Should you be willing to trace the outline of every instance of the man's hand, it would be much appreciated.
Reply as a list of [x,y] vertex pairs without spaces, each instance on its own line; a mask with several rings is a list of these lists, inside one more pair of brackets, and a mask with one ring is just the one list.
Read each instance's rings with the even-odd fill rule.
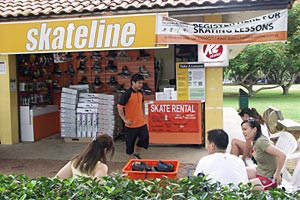
[[125,119],[124,122],[125,124],[130,125],[132,124],[132,120],[129,120]]

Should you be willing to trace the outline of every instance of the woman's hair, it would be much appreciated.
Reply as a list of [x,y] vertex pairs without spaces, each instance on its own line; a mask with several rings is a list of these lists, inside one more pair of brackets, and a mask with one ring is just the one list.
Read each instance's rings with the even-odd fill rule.
[[255,134],[254,141],[255,141],[262,135],[261,126],[258,120],[254,118],[250,117],[249,119],[245,120],[241,123],[241,126],[246,123],[250,124],[249,125],[252,129],[256,127],[257,131],[256,132],[256,136]]
[[91,174],[91,173],[94,169],[98,161],[100,161],[103,163],[107,164],[107,160],[106,155],[107,151],[111,153],[112,157],[114,153],[114,146],[113,139],[110,135],[106,134],[99,134],[99,135],[95,137],[91,143],[86,147],[84,151],[76,155],[71,159],[73,162],[74,167],[78,169],[82,172],[87,174]]
[[258,120],[260,124],[264,124],[265,122],[265,121],[261,115],[259,114],[255,108],[243,108],[239,113],[240,117],[242,117],[246,114],[250,116],[248,117],[252,117]]

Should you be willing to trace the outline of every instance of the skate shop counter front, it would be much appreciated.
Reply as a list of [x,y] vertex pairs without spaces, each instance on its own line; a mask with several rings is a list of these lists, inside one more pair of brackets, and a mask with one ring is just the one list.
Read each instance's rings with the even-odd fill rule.
[[151,144],[204,144],[204,135],[202,132],[202,114],[201,101],[195,100],[162,100],[160,101],[153,101],[148,103],[147,108],[147,117],[150,140]]

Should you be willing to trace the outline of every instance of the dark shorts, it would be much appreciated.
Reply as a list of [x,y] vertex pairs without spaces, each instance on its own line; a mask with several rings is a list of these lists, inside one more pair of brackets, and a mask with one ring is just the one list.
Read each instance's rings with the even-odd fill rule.
[[277,183],[273,181],[273,179],[265,177],[259,175],[255,176],[260,180],[261,184],[264,189],[264,190],[268,190],[270,188],[275,188],[277,187]]
[[[126,143],[126,153],[130,155],[134,153],[134,149],[135,143],[138,147],[142,147],[145,149],[147,149],[149,145],[149,134],[148,130],[147,125],[142,126],[137,128],[131,128],[125,127]],[[137,144],[136,142],[137,138],[138,138]]]

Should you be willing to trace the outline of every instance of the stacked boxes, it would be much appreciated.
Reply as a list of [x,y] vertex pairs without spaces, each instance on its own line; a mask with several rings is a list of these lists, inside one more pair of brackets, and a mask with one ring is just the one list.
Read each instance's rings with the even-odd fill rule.
[[79,97],[79,101],[77,111],[77,136],[78,138],[83,137],[95,137],[99,131],[98,123],[99,117],[100,100],[101,94],[91,93],[81,93]]
[[100,104],[99,121],[99,131],[105,133],[106,133],[114,137],[115,139],[118,135],[118,134],[120,131],[117,121],[119,117],[118,113],[117,112],[117,97],[118,96],[114,95],[101,94]]
[[61,100],[61,111],[60,115],[61,129],[61,137],[76,137],[76,108],[78,101],[78,90],[74,89],[66,88],[65,87],[62,89]]
[[76,89],[63,88],[61,98],[61,137],[84,138],[90,138],[94,137],[99,133],[106,133],[110,135],[115,138],[121,133],[123,127],[121,122],[120,124],[120,118],[117,112],[117,96],[113,95],[94,93],[83,93]]
[[116,95],[112,95],[93,93],[80,93],[79,97],[79,101],[77,111],[77,133],[76,137],[80,138],[81,137],[95,137],[99,133],[106,133],[110,135],[114,138],[118,136],[119,130],[120,130],[117,125],[117,120],[118,116],[116,104],[117,104],[117,100]]

